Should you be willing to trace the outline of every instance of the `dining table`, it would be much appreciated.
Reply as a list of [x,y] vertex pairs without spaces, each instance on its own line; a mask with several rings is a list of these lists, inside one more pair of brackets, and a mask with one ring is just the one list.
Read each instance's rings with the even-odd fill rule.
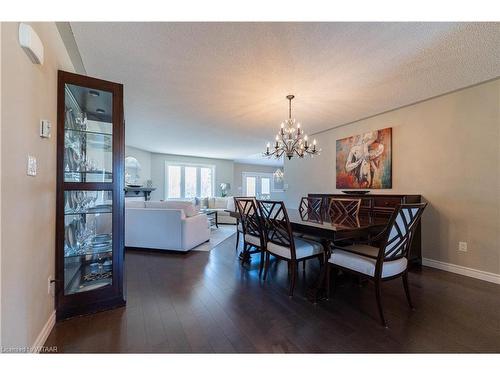
[[[311,236],[318,239],[322,243],[325,250],[325,259],[329,259],[331,245],[340,241],[352,240],[358,238],[369,238],[381,232],[388,224],[390,219],[390,215],[360,214],[356,216],[340,215],[335,217],[331,217],[325,213],[319,218],[315,215],[308,215],[308,213],[297,209],[286,209],[292,230],[295,234]],[[327,261],[321,268],[316,282],[307,290],[307,298],[313,302],[317,302],[322,293],[326,275]],[[239,220],[240,214],[236,211],[228,211],[231,216]]]

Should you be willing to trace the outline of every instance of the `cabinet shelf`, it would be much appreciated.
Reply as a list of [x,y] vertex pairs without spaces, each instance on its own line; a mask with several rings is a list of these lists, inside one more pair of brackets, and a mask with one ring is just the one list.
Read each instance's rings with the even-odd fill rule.
[[103,132],[88,130],[74,129],[70,128],[66,128],[63,130],[67,131],[80,133],[85,134],[97,135],[106,136],[112,137],[112,133]]
[[91,264],[81,264],[75,263],[67,266],[68,276],[67,282],[65,287],[67,294],[72,294],[86,292],[112,284],[112,272],[106,270],[103,266],[100,270],[98,267],[97,272],[91,270]]
[[94,210],[88,209],[90,210],[74,212],[75,211],[65,211],[64,215],[67,216],[74,216],[87,215],[106,214],[112,214],[112,209],[102,210]]
[[68,174],[99,174],[108,175],[112,175],[112,172],[104,171],[66,171],[63,173]]
[[[96,255],[96,256],[100,256],[107,253],[112,253],[112,245],[110,245],[110,246],[99,250],[90,248],[84,252],[79,254],[65,255],[65,259],[74,258],[84,257],[88,257]],[[110,257],[113,254],[109,254]]]

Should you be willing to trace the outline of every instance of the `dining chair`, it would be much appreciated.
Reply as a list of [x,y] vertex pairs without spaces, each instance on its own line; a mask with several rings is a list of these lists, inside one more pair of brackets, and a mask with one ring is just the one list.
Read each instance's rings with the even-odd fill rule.
[[[240,233],[242,236],[243,232],[243,229],[239,218],[237,218],[236,221],[236,232],[237,236],[236,241],[236,245],[235,250],[238,251],[239,244],[240,238]],[[237,202],[235,201],[240,197],[233,197],[235,211],[238,212],[237,206]]]
[[330,198],[327,213],[331,220],[338,217],[357,217],[359,214],[361,203],[361,199],[349,198]]
[[270,255],[283,260],[287,261],[290,278],[289,291],[289,296],[293,296],[298,265],[299,262],[314,258],[318,258],[321,265],[323,265],[325,258],[324,247],[321,243],[304,238],[294,237],[286,208],[282,201],[258,200],[257,203],[264,226],[265,239],[266,243],[265,254],[265,265],[263,278],[265,281],[270,265]]
[[323,198],[319,197],[302,197],[299,206],[299,213],[302,220],[312,221],[320,223],[324,222],[323,221],[323,215],[324,211],[323,206]]
[[[238,251],[239,243],[240,239],[240,235],[243,236],[243,228],[239,218],[237,218],[236,221],[236,232],[237,236],[236,241],[236,245],[235,250]],[[254,202],[256,198],[254,197],[248,197],[244,196],[246,197],[233,197],[235,211],[239,211],[237,210],[237,206],[236,199],[243,199],[250,198],[254,200]]]
[[377,305],[382,325],[387,327],[386,321],[384,317],[381,299],[381,282],[402,277],[403,285],[409,306],[413,309],[408,282],[408,255],[413,237],[427,203],[418,204],[402,204],[397,207],[390,219],[385,229],[376,236],[365,241],[359,241],[352,245],[344,247],[334,246],[327,265],[326,285],[327,297],[330,297],[330,271],[334,268],[334,289],[335,291],[336,278],[338,270],[364,276],[374,282]]
[[264,255],[265,245],[264,230],[256,203],[255,198],[235,198],[235,205],[240,217],[241,227],[242,225],[243,250],[241,256],[241,261],[246,262],[250,260],[250,255],[256,253],[261,253],[259,277],[262,273],[264,262]]

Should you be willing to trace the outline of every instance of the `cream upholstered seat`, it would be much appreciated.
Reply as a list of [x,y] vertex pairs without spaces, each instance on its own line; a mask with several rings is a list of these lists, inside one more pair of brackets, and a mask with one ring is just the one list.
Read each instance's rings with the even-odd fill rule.
[[[329,263],[353,270],[354,271],[373,277],[375,274],[375,269],[377,260],[351,252],[337,249],[334,249],[330,258]],[[382,278],[389,277],[402,273],[406,268],[408,263],[407,258],[403,257],[396,260],[384,262],[382,266]],[[365,245],[354,245],[346,247],[346,248],[356,252],[363,252],[368,251],[376,256],[379,249],[377,248]],[[364,247],[362,249],[358,247]]]
[[[297,260],[310,257],[318,254],[322,254],[324,250],[322,245],[315,241],[309,240],[304,238],[300,238],[294,237],[296,257]],[[271,242],[269,242],[267,246],[267,250],[274,254],[282,257],[287,259],[291,259],[291,251],[289,247],[282,246]]]
[[245,239],[245,242],[249,243],[255,246],[260,247],[261,245],[260,239],[259,237],[248,234],[245,234],[244,241]]

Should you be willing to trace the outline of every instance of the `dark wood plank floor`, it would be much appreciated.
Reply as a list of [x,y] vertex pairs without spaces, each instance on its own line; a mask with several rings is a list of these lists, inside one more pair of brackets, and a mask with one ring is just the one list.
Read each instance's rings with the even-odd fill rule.
[[147,252],[126,252],[126,267],[127,307],[57,323],[45,345],[57,347],[59,352],[81,352],[248,353],[320,353],[435,352],[500,352],[500,286],[425,267],[410,274],[410,286],[416,310],[411,312],[407,307],[401,280],[390,281],[383,284],[383,297],[389,329],[382,328],[379,324],[372,284],[346,278],[340,284],[333,300],[312,304],[305,299],[305,287],[314,281],[319,268],[315,261],[309,262],[305,275],[301,273],[294,298],[287,297],[287,279],[286,262],[272,263],[272,270],[266,283],[258,279],[258,256],[247,269],[239,265],[235,248],[235,237],[231,237],[210,252],[191,252],[187,254],[174,254]]

